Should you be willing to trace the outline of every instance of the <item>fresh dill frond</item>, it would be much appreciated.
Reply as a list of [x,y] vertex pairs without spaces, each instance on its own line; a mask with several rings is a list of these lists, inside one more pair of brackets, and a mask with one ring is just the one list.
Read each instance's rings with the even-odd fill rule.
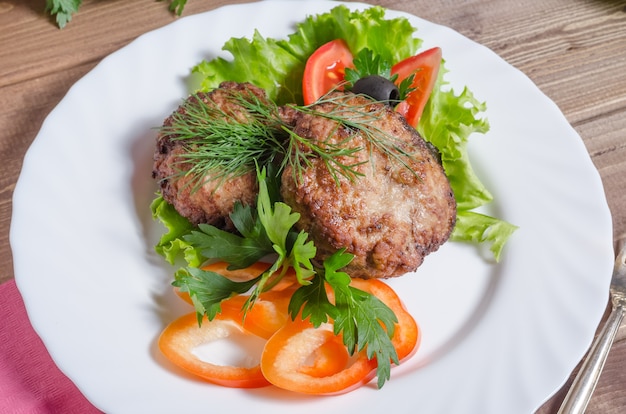
[[[368,100],[362,104],[357,105],[346,95],[337,96],[330,94],[317,101],[315,105],[331,103],[329,112],[318,111],[314,106],[294,107],[301,111],[310,113],[315,116],[323,117],[333,121],[360,134],[366,142],[370,144],[368,160],[372,161],[371,152],[376,149],[391,159],[396,161],[414,175],[420,178],[411,166],[411,162],[415,155],[405,150],[407,143],[397,137],[382,129],[376,122],[386,115],[387,109],[381,105],[370,105],[375,102],[364,96]],[[351,174],[348,178],[364,174]],[[363,163],[359,163],[352,166],[355,167]]]
[[[254,171],[257,165],[276,164],[280,171],[290,165],[295,182],[300,182],[305,169],[311,167],[313,159],[320,159],[338,185],[342,177],[352,182],[364,175],[360,167],[373,159],[371,152],[376,149],[416,174],[411,167],[412,155],[403,148],[408,144],[380,128],[376,122],[384,116],[386,109],[369,101],[359,105],[345,95],[330,95],[309,106],[288,105],[292,110],[328,119],[336,124],[326,137],[308,137],[299,135],[289,123],[281,117],[281,111],[276,104],[266,99],[262,99],[250,92],[224,89],[228,93],[220,94],[221,103],[211,100],[211,94],[193,95],[171,117],[171,121],[160,129],[162,135],[174,141],[182,141],[185,148],[178,163],[179,176],[190,177],[193,192],[206,181],[216,181],[220,184],[232,177],[236,177]],[[368,145],[355,145],[352,141],[358,133]],[[340,128],[353,132],[338,141]],[[370,153],[368,157],[358,156],[367,146]]]
[[[301,181],[303,168],[312,167],[311,159],[316,158],[321,160],[337,184],[339,183],[339,176],[342,176],[352,182],[364,174],[356,168],[368,161],[356,161],[348,164],[342,161],[346,158],[356,160],[356,154],[364,149],[361,147],[350,147],[346,145],[351,138],[351,136],[337,143],[330,142],[330,140],[326,139],[318,143],[308,138],[302,137],[290,130],[289,131],[290,139],[286,161],[292,168],[295,183]],[[339,123],[334,129],[335,131],[340,127]]]
[[[221,183],[231,177],[236,177],[254,171],[256,163],[263,164],[274,162],[278,155],[284,154],[287,135],[281,128],[281,123],[276,105],[269,101],[263,101],[251,92],[224,90],[228,92],[219,97],[225,101],[219,104],[212,100],[209,94],[192,96],[183,103],[180,109],[171,116],[171,123],[160,128],[161,134],[170,136],[172,140],[183,142],[186,150],[181,154],[178,164],[179,176],[190,177],[195,190],[205,182],[217,180]],[[222,108],[241,108],[231,112]]]

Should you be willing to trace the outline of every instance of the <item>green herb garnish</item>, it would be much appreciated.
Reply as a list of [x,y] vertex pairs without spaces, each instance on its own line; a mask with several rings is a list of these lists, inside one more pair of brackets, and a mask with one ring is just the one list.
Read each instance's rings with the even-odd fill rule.
[[397,75],[392,78],[391,71],[392,66],[390,62],[383,60],[382,56],[374,53],[370,48],[363,48],[353,59],[354,68],[346,68],[345,73],[345,80],[352,85],[362,78],[372,75],[378,75],[393,81],[397,78]]
[[[292,127],[281,119],[277,105],[269,100],[260,99],[251,93],[243,91],[230,91],[224,98],[243,109],[239,115],[225,112],[221,107],[208,99],[208,94],[203,100],[196,94],[183,103],[181,110],[173,113],[170,125],[160,128],[161,133],[170,136],[172,140],[182,141],[188,150],[180,155],[180,164],[190,168],[180,168],[179,176],[183,175],[191,178],[187,185],[192,185],[194,190],[208,180],[222,182],[229,178],[254,171],[256,163],[263,165],[275,163],[281,172],[286,165],[291,165],[295,182],[299,182],[304,168],[310,166],[313,158],[320,159],[339,186],[340,176],[352,181],[363,175],[359,167],[368,162],[370,157],[358,157],[360,151],[367,149],[363,146],[346,145],[353,135],[340,142],[332,142],[329,138],[320,141],[297,135]],[[327,112],[321,111],[312,106],[287,105],[293,110],[328,119],[336,124],[335,129],[345,128],[359,134],[369,146],[370,152],[374,147],[414,173],[409,164],[412,155],[403,148],[406,144],[374,124],[384,115],[385,108],[363,110],[363,106],[370,105],[369,101],[362,105],[352,105],[345,96],[329,96],[319,100],[316,104],[330,104]]]
[[55,17],[57,24],[61,29],[65,27],[75,13],[77,13],[80,6],[83,0],[46,0],[45,12],[49,13],[50,15]]
[[[397,321],[393,311],[373,295],[350,286],[350,277],[344,272],[338,271],[351,261],[353,256],[341,250],[329,257],[319,266],[314,264],[316,249],[305,231],[296,231],[293,226],[301,216],[284,203],[271,199],[268,183],[276,178],[267,178],[265,168],[258,174],[259,188],[256,209],[239,206],[231,216],[242,236],[227,233],[208,225],[201,226],[199,231],[192,231],[184,239],[201,250],[206,257],[227,261],[234,268],[242,268],[273,252],[275,259],[268,269],[251,280],[244,282],[235,282],[213,272],[191,267],[180,269],[173,284],[184,292],[188,292],[195,307],[199,323],[206,314],[209,321],[213,319],[221,309],[221,301],[233,295],[252,291],[244,306],[244,313],[252,307],[260,294],[269,289],[283,277],[289,268],[293,268],[301,286],[292,296],[289,306],[289,312],[292,319],[309,317],[314,326],[318,327],[330,319],[334,321],[334,334],[342,334],[344,343],[351,355],[366,348],[368,358],[377,358],[378,387],[382,387],[390,377],[391,363],[399,363],[391,338]],[[335,303],[329,301],[325,288],[326,282],[334,291]]]
[[[168,9],[176,14],[176,15],[181,16],[185,6],[187,2],[187,0],[169,0],[170,4],[168,8]],[[164,1],[162,0],[156,0],[159,1]]]
[[[226,102],[221,106],[210,100],[210,95],[193,95],[182,104],[181,109],[172,115],[170,125],[161,127],[159,132],[170,136],[172,140],[182,141],[188,150],[181,157],[181,162],[190,168],[183,170],[182,174],[193,177],[191,184],[196,188],[208,180],[222,182],[231,177],[235,177],[253,171],[256,163],[264,164],[271,163],[278,154],[284,154],[287,133],[278,113],[278,107],[270,101],[264,101],[249,91],[228,91],[222,96]],[[222,107],[234,106],[243,108],[236,114],[225,111]]]
[[[344,343],[350,354],[366,349],[367,356],[371,359],[375,358],[378,362],[377,375],[379,389],[390,377],[391,363],[399,364],[398,356],[390,338],[394,335],[395,325],[398,321],[393,311],[375,296],[349,285],[351,280],[348,274],[339,270],[349,264],[354,257],[343,249],[328,257],[323,263],[323,269],[319,269],[311,283],[298,289],[292,296],[289,306],[289,311],[293,318],[302,310],[302,318],[310,317],[310,321],[317,327],[332,317],[335,335],[342,334]],[[335,304],[331,304],[326,293],[324,281],[334,290]]]

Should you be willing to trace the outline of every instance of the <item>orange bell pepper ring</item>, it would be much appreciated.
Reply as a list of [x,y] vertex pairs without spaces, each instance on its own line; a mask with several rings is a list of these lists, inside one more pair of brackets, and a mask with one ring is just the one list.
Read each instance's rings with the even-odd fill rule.
[[369,360],[364,352],[360,352],[355,358],[350,358],[347,350],[340,337],[334,334],[330,325],[325,325],[315,328],[308,319],[304,320],[298,318],[294,321],[290,321],[270,338],[264,348],[261,359],[261,367],[263,374],[273,385],[287,390],[301,393],[323,395],[330,395],[346,393],[367,383],[376,375],[376,364],[374,360]]
[[[167,359],[187,372],[195,375],[213,383],[227,387],[248,388],[256,388],[270,385],[261,371],[258,361],[265,339],[256,336],[244,330],[237,321],[221,315],[211,321],[205,320],[200,327],[195,313],[190,313],[179,318],[167,326],[160,336],[158,344],[161,351]],[[227,347],[220,347],[214,352],[204,349],[230,337],[247,345],[236,363],[223,363],[224,357],[223,352]],[[254,343],[257,345],[256,357]]]
[[352,286],[372,294],[379,299],[393,311],[398,320],[396,325],[394,334],[391,340],[400,362],[409,358],[416,352],[421,340],[421,333],[415,320],[408,311],[398,295],[389,285],[377,279],[369,279],[367,280],[354,278],[351,282]]
[[[308,319],[302,320],[299,315],[294,321],[288,315],[288,305],[292,295],[299,285],[294,277],[278,284],[272,289],[261,294],[251,309],[244,315],[242,310],[248,296],[238,295],[222,301],[220,313],[211,322],[204,318],[202,326],[198,326],[196,314],[192,313],[184,316],[175,321],[164,330],[159,340],[159,348],[168,359],[186,371],[222,386],[246,388],[261,387],[271,384],[287,390],[308,394],[329,395],[346,393],[371,381],[376,375],[377,361],[368,359],[365,350],[350,356],[341,336],[335,336],[331,322],[315,328]],[[366,280],[353,278],[351,285],[377,297],[394,312],[398,320],[391,340],[400,361],[407,359],[415,352],[420,341],[420,332],[416,323],[394,290],[385,283],[376,279]],[[249,355],[243,355],[241,360],[249,360],[246,364],[215,363],[220,356],[210,354],[201,348],[229,337],[245,343],[238,343],[240,347],[248,349]],[[243,279],[254,277],[263,271],[264,264],[237,271],[229,276]],[[226,265],[218,262],[207,269],[224,274]],[[185,293],[176,292],[184,299],[191,302]],[[333,292],[328,292],[331,300]]]

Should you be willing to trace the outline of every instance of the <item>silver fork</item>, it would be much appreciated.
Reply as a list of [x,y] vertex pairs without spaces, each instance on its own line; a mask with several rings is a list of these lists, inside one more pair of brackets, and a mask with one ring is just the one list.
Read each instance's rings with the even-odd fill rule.
[[580,414],[584,413],[599,379],[614,339],[626,312],[626,238],[621,238],[617,244],[618,249],[610,289],[612,308],[610,316],[592,346],[580,370],[577,375],[557,414]]

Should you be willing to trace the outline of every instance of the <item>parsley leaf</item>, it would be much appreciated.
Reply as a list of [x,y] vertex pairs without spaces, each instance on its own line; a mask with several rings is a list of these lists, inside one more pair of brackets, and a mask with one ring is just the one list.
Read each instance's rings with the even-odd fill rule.
[[[182,13],[187,2],[187,0],[170,0],[169,10],[173,12],[177,15],[180,16]],[[161,1],[163,0],[159,0],[157,1]]]
[[217,273],[200,269],[198,268],[189,267],[178,271],[175,276],[175,281],[171,284],[177,287],[183,292],[188,292],[195,307],[199,325],[205,313],[210,321],[221,311],[221,301],[228,298],[234,294],[240,294],[246,292],[260,280],[260,276],[245,282],[235,282]]
[[57,24],[61,29],[65,27],[67,23],[71,20],[73,14],[77,13],[80,6],[83,0],[46,0],[45,12],[47,12],[51,15],[55,17]]
[[[311,283],[307,279],[314,274],[312,260],[315,256],[316,249],[312,241],[308,241],[308,233],[301,231],[297,235],[294,241],[290,236],[293,226],[300,218],[300,213],[293,213],[290,206],[282,202],[272,202],[265,177],[265,169],[258,174],[259,190],[257,205],[259,219],[266,231],[269,239],[273,244],[274,251],[278,254],[278,258],[274,264],[268,271],[270,275],[280,269],[284,272],[290,267],[294,268],[299,283],[304,284]],[[288,243],[291,239],[294,243]]]
[[238,202],[231,215],[231,219],[242,236],[228,232],[206,224],[199,224],[198,229],[185,236],[183,239],[201,251],[202,255],[208,259],[217,259],[229,262],[229,269],[237,269],[246,268],[269,254],[275,253],[272,243],[268,237],[263,226],[250,206],[243,206]]
[[354,57],[353,62],[354,68],[346,68],[345,73],[345,80],[352,85],[362,78],[372,75],[378,75],[394,81],[391,75],[391,65],[389,62],[382,59],[381,55],[375,53],[370,49],[364,48]]
[[[351,278],[347,273],[338,271],[352,261],[353,256],[341,249],[323,261],[324,269],[317,273],[309,285],[302,286],[293,294],[288,309],[293,320],[301,312],[301,318],[309,317],[315,328],[328,321],[329,317],[333,319],[334,333],[343,335],[343,341],[351,355],[365,349],[369,359],[376,358],[378,383],[379,389],[390,377],[391,363],[399,364],[397,353],[391,341],[398,320],[392,310],[372,294],[350,286]],[[328,283],[334,293],[334,305],[329,301],[324,282]]]
[[300,287],[293,293],[288,306],[289,313],[294,320],[301,311],[301,318],[305,319],[309,317],[312,324],[317,327],[324,323],[328,322],[328,317],[335,318],[339,316],[335,307],[330,302],[327,295],[325,285],[325,278],[317,273],[311,280],[310,284]]
[[[44,11],[54,17],[59,28],[62,29],[69,23],[73,15],[78,12],[78,10],[82,3],[82,0],[46,0],[46,3]],[[169,10],[180,16],[182,13],[187,2],[187,0],[170,0]],[[161,1],[163,0],[156,0]]]
[[399,364],[398,356],[391,340],[394,333],[395,325],[398,321],[392,310],[372,294],[350,286],[350,277],[347,273],[338,271],[352,260],[353,256],[340,250],[324,261],[324,275],[326,280],[333,289],[335,297],[335,306],[339,311],[334,321],[334,333],[343,335],[343,340],[350,353],[366,349],[368,358],[376,358],[377,366],[378,388],[382,387],[385,381],[390,378],[391,362]]
[[[345,73],[345,79],[347,83],[346,87],[350,89],[359,79],[375,75],[383,77],[394,83],[397,83],[398,74],[391,75],[391,71],[392,65],[387,61],[383,60],[382,56],[373,52],[372,50],[365,48],[360,51],[354,58],[353,62],[354,68],[346,68]],[[409,93],[415,89],[411,86],[414,78],[414,73],[397,84],[399,95],[398,101],[403,101]]]
[[335,291],[336,306],[342,310],[339,318],[335,319],[334,324],[335,334],[343,333],[344,342],[349,349],[360,351],[366,349],[368,359],[376,358],[377,366],[378,388],[382,387],[390,377],[391,363],[399,364],[397,353],[391,341],[394,329],[395,315],[383,302],[373,295],[353,287],[349,286],[345,289]]
[[399,100],[403,100],[406,99],[407,95],[416,89],[412,86],[413,81],[415,77],[415,73],[413,73],[407,77],[400,82],[397,86],[398,86],[399,96]]
[[268,242],[266,238],[260,236],[256,238],[247,238],[221,230],[213,226],[204,224],[199,224],[199,231],[193,231],[183,239],[193,245],[201,251],[202,255],[208,259],[217,259],[225,261],[229,263],[231,269],[239,269],[248,267],[268,254],[274,253],[272,247]]

